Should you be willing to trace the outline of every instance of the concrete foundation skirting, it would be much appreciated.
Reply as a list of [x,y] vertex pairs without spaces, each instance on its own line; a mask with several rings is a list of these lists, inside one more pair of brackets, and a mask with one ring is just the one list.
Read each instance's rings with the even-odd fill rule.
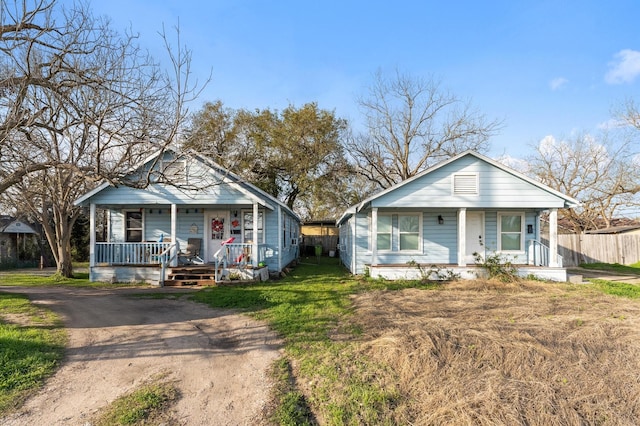
[[[442,280],[457,277],[461,279],[475,279],[487,277],[487,272],[484,268],[475,266],[467,266],[463,267],[450,265],[420,265],[420,269],[415,265],[366,265],[371,277],[391,280],[406,279],[419,279]],[[523,266],[518,268],[518,275],[524,278],[529,277],[539,279],[563,282],[567,282],[567,272],[565,268],[555,268]]]

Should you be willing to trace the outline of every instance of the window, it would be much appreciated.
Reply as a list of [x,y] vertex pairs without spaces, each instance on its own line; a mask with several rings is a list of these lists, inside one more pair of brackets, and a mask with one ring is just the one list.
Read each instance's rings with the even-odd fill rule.
[[245,211],[243,214],[243,228],[244,242],[253,242],[256,238],[258,243],[262,243],[264,241],[263,222],[263,212],[258,212],[258,220],[257,227],[254,223],[253,218],[253,211]]
[[499,239],[500,245],[499,250],[504,251],[524,251],[524,214],[520,213],[498,213]]
[[477,173],[468,173],[464,174],[453,174],[453,195],[477,195],[479,192],[479,181]]
[[125,242],[141,242],[143,238],[143,213],[140,211],[126,211],[125,214]]
[[398,223],[400,250],[419,250],[420,235],[419,228],[419,216],[415,215],[398,215]]
[[377,219],[377,250],[391,250],[392,232],[392,216],[379,215]]
[[378,215],[376,242],[378,251],[419,251],[421,246],[421,217],[419,213],[409,214]]

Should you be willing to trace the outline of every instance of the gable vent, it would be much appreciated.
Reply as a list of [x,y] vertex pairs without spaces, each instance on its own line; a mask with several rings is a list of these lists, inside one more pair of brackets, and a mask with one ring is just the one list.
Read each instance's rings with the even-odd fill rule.
[[453,177],[453,195],[478,195],[478,174],[455,174]]

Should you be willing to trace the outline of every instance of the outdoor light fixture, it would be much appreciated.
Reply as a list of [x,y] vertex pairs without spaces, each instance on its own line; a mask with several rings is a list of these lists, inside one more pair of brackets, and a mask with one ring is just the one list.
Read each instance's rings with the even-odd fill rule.
[[444,220],[442,216],[443,215],[438,215],[438,224],[442,225],[443,223],[444,225]]

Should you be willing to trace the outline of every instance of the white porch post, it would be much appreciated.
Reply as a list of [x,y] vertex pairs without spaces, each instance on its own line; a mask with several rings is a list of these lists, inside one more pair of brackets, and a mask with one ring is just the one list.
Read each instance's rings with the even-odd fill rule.
[[[178,247],[177,234],[177,204],[171,204],[171,240],[174,245],[175,243],[176,251]],[[171,266],[175,268],[178,264],[178,257],[176,254],[171,261]]]
[[466,208],[460,208],[458,211],[458,261],[458,266],[462,267],[466,266]]
[[278,224],[279,224],[277,228],[278,232],[278,251],[277,249],[278,257],[278,271],[282,271],[282,262],[283,238],[283,232],[281,228],[283,223],[282,214],[282,208],[278,203],[277,212],[278,212],[277,216]]
[[[258,265],[259,243],[258,240],[258,220],[259,218],[258,203],[254,201],[253,206],[253,230],[254,236],[252,246],[252,265],[255,269]],[[264,222],[263,224],[263,233],[264,231]]]
[[90,252],[89,254],[90,260],[89,264],[90,268],[91,273],[91,268],[95,266],[95,257],[96,235],[96,206],[93,202],[90,205]]
[[377,263],[377,228],[378,212],[378,208],[373,207],[372,212],[371,235],[371,265],[376,267]]
[[557,217],[558,209],[551,209],[549,216],[549,267],[558,267],[558,251],[557,224]]

